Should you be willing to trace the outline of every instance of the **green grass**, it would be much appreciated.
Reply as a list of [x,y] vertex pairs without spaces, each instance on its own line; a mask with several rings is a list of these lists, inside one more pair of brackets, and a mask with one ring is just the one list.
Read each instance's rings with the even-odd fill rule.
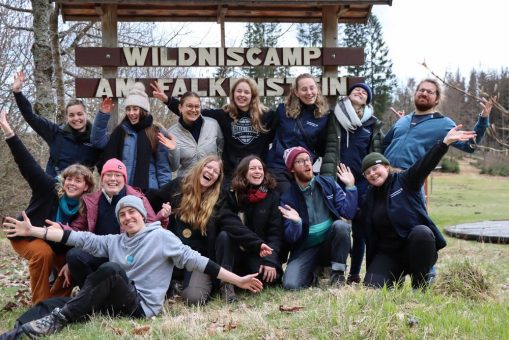
[[[297,292],[288,292],[281,289],[267,289],[260,295],[240,294],[240,303],[228,306],[216,299],[204,307],[188,307],[180,302],[167,304],[164,314],[152,320],[113,319],[102,317],[95,317],[85,324],[74,324],[53,338],[57,339],[140,338],[132,333],[141,326],[149,326],[148,332],[143,337],[156,339],[217,338],[284,339],[291,338],[394,339],[509,339],[509,329],[506,324],[509,319],[509,246],[487,244],[448,238],[448,246],[440,252],[438,267],[439,277],[437,285],[426,291],[413,291],[408,284],[397,290],[371,290],[359,286],[330,289],[327,284]],[[434,175],[430,209],[432,217],[441,228],[448,225],[473,221],[509,219],[507,204],[509,200],[509,180],[476,175]],[[0,321],[0,331],[8,329],[24,308],[18,308],[9,312],[3,312]],[[0,307],[12,299],[16,289],[0,286]],[[279,310],[279,305],[303,307],[299,312],[286,313]],[[0,249],[0,261],[9,257],[8,242],[1,240],[4,244]],[[0,275],[9,270],[0,266]],[[469,283],[462,286],[461,281]]]

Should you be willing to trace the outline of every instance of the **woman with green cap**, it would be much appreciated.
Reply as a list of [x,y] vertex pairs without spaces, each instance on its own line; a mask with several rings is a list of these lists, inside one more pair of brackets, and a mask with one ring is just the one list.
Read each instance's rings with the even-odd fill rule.
[[361,223],[366,235],[366,265],[367,269],[364,284],[372,287],[379,288],[385,285],[390,287],[403,281],[406,274],[411,276],[413,288],[425,287],[428,283],[428,274],[432,266],[436,263],[438,256],[438,250],[446,246],[446,242],[440,231],[427,214],[426,208],[421,196],[421,188],[425,179],[436,166],[448,150],[449,145],[457,141],[466,141],[476,136],[474,131],[460,131],[461,125],[451,129],[444,139],[436,144],[419,160],[408,169],[401,172],[393,172],[388,159],[378,153],[371,153],[362,160],[362,172],[370,186],[367,191],[366,197],[359,213]]

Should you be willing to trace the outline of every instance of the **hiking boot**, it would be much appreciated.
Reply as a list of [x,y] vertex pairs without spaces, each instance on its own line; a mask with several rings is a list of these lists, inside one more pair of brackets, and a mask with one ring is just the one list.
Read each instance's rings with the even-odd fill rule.
[[22,330],[29,338],[34,339],[38,337],[45,336],[58,332],[65,327],[68,322],[66,317],[60,312],[60,308],[55,308],[49,315],[22,325]]
[[340,271],[332,271],[330,276],[329,285],[338,287],[346,285],[345,284],[345,277],[344,272]]
[[237,301],[237,298],[234,290],[234,286],[231,284],[225,284],[223,283],[220,288],[220,293],[221,299],[227,302],[228,303],[233,303]]
[[350,285],[353,283],[357,283],[357,284],[361,283],[361,278],[359,274],[349,274],[346,282],[349,286]]

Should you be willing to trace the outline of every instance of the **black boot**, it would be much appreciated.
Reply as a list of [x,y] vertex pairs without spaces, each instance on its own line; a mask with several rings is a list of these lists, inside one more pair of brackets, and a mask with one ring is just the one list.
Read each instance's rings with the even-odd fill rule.
[[42,336],[46,336],[58,332],[66,326],[68,322],[67,318],[60,312],[60,308],[55,308],[50,314],[44,317],[30,322],[23,325],[22,329],[25,334],[32,339]]

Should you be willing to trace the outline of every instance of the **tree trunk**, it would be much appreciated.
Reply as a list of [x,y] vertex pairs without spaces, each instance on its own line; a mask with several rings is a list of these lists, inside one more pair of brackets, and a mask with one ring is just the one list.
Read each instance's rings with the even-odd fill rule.
[[33,108],[40,114],[52,120],[56,110],[56,106],[53,99],[52,83],[53,71],[53,65],[50,30],[50,16],[54,6],[47,0],[31,0],[33,15],[33,21],[34,43],[31,50],[34,60],[34,75],[36,91],[36,100]]
[[59,7],[55,6],[50,16],[50,25],[51,43],[53,59],[56,90],[57,108],[56,117],[56,121],[60,123],[66,122],[65,121],[66,114],[65,109],[65,92],[63,76],[63,72],[61,58],[61,54],[59,38],[58,31],[58,23]]

